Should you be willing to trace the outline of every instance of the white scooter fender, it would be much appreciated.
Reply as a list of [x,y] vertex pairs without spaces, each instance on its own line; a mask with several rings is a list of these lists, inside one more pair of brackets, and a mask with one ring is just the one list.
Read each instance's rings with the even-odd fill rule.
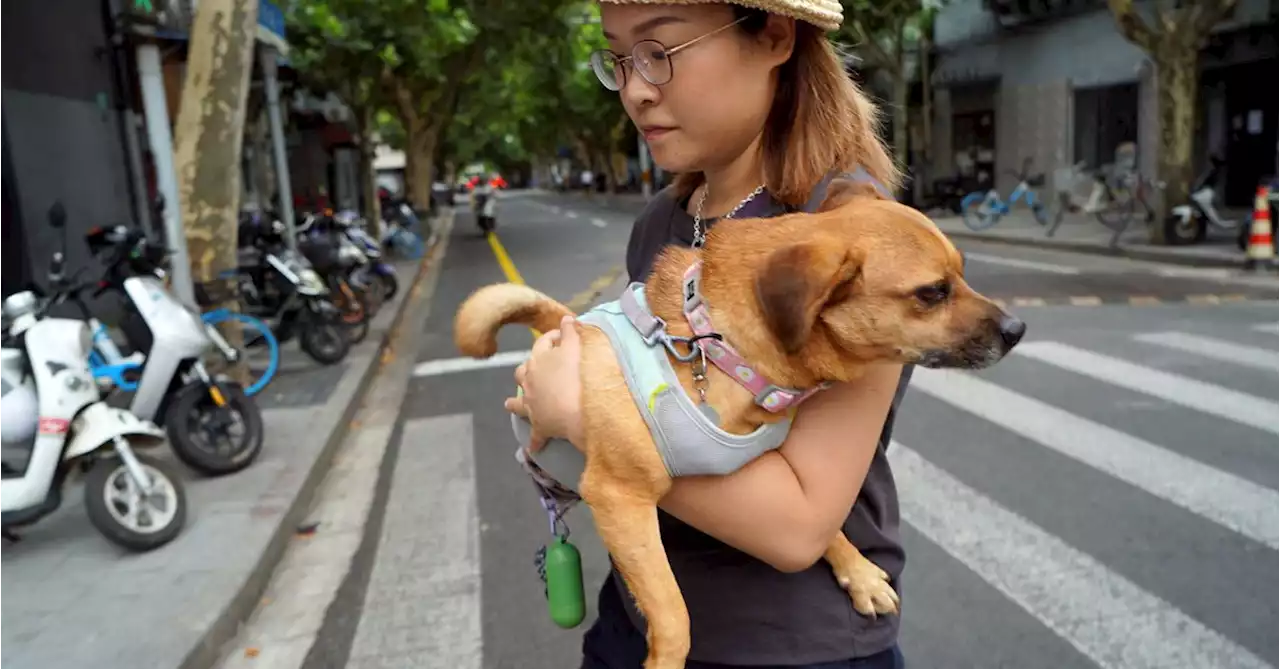
[[163,445],[166,440],[166,433],[154,423],[140,419],[131,412],[109,406],[103,402],[96,402],[85,407],[71,423],[69,443],[64,452],[63,460],[71,460],[92,452],[106,445],[112,445],[116,437],[126,437],[143,438],[140,440],[130,439],[130,446],[154,446]]

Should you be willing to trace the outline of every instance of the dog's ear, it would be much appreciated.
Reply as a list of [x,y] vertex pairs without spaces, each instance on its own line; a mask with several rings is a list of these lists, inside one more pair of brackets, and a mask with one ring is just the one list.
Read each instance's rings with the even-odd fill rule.
[[873,184],[864,180],[856,180],[845,178],[838,178],[832,180],[829,184],[822,203],[818,208],[819,212],[831,211],[845,205],[857,197],[879,197],[880,195]]
[[771,253],[756,276],[755,291],[767,326],[789,354],[797,353],[809,338],[816,320],[827,304],[846,298],[861,269],[861,261],[845,245],[830,245],[817,242],[801,242],[777,249]]

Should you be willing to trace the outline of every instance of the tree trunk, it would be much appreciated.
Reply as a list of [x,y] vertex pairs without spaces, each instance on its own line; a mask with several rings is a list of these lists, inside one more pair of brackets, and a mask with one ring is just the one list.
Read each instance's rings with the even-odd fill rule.
[[1192,168],[1198,76],[1198,52],[1193,48],[1183,48],[1175,44],[1163,44],[1155,53],[1159,126],[1161,135],[1161,147],[1158,173],[1167,186],[1157,204],[1156,223],[1150,226],[1153,244],[1167,244],[1163,222],[1171,206],[1188,202]]
[[[237,268],[237,238],[241,191],[241,159],[249,78],[251,73],[258,6],[256,0],[201,0],[192,25],[187,66],[175,131],[175,162],[186,238],[195,282],[204,283],[214,303],[237,310],[234,280],[218,279],[221,272]],[[234,346],[243,342],[238,328],[228,334]],[[244,367],[238,370],[243,381]]]
[[892,93],[893,101],[893,142],[894,159],[900,169],[907,170],[910,177],[914,180],[915,174],[911,170],[909,150],[909,115],[908,104],[910,84],[905,73],[901,69],[893,75]]
[[429,208],[432,189],[435,153],[439,127],[415,119],[415,123],[407,124],[405,186],[406,193],[414,208],[424,212]]
[[361,190],[363,202],[363,213],[369,227],[370,234],[376,239],[381,239],[382,225],[376,173],[373,166],[375,147],[372,139],[374,123],[374,108],[365,104],[355,111],[357,131],[357,140],[359,144],[359,167]]
[[922,91],[922,109],[921,145],[918,149],[918,164],[920,173],[914,181],[918,184],[916,190],[918,197],[917,202],[922,202],[932,183],[925,181],[925,175],[931,176],[934,172],[933,155],[933,106],[931,78],[932,74],[931,60],[931,36],[932,24],[931,20],[928,30],[924,31],[918,46],[918,58]]

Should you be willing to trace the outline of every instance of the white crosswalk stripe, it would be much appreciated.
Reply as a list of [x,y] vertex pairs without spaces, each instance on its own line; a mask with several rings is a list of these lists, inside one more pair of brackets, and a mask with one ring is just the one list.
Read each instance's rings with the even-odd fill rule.
[[1078,460],[1161,498],[1214,521],[1274,548],[1280,547],[1280,500],[1275,492],[1195,461],[1123,432],[1072,414],[1040,400],[1024,396],[967,373],[948,371],[918,370],[912,378],[912,387],[1048,448]]
[[[1026,342],[1014,351],[1033,367],[1006,374],[917,369],[910,388],[960,411],[963,421],[979,421],[965,434],[1005,432],[1074,460],[1151,495],[1152,504],[1170,504],[1234,532],[1264,551],[1246,562],[1252,574],[1273,569],[1280,543],[1280,501],[1273,483],[1267,485],[1188,456],[1170,447],[1130,433],[1108,413],[1107,424],[1088,415],[1115,393],[1138,392],[1179,409],[1174,415],[1194,422],[1196,415],[1210,415],[1250,429],[1257,436],[1247,444],[1230,444],[1231,449],[1252,451],[1273,464],[1280,403],[1193,378],[1196,368],[1223,365],[1278,373],[1276,352],[1230,339],[1230,334],[1212,336],[1169,330],[1131,334],[1128,341],[1183,353],[1187,362],[1177,375],[1086,347],[1051,341]],[[1132,564],[1125,571],[1033,522],[1007,501],[1019,499],[1004,493],[1000,502],[974,484],[998,491],[1007,484],[997,478],[962,479],[929,459],[929,453],[895,441],[888,451],[900,497],[902,520],[1099,668],[1275,667],[1276,658],[1269,646],[1215,617],[1192,613],[1187,601],[1135,583]],[[1043,375],[1082,375],[1102,399],[1090,402],[1064,397],[1071,410],[1050,395],[1032,397],[1019,389],[1027,376],[1036,376],[1038,388],[1051,387]],[[1193,550],[1212,562],[1217,545],[1183,545],[1172,539],[1169,547],[1133,546],[1139,555]],[[1245,605],[1275,626],[1274,593],[1266,590]],[[1142,434],[1177,434],[1177,429],[1162,431],[1149,424],[1134,424]],[[1144,517],[1141,509],[1115,508],[1116,517]],[[1220,595],[1206,585],[1198,596],[1208,603]],[[953,666],[979,666],[980,658],[968,657]],[[906,574],[907,592],[921,602]],[[1074,542],[1089,539],[1088,532],[1071,535]],[[1205,444],[1205,449],[1222,450],[1227,444]]]
[[897,442],[890,447],[890,460],[899,485],[902,513],[908,522],[1104,669],[1195,667],[1269,667],[1264,661],[1099,563],[972,489]]
[[1134,340],[1211,358],[1225,363],[1271,371],[1280,367],[1280,354],[1275,350],[1271,350],[1237,344],[1219,339],[1180,332],[1159,332],[1135,335]]
[[1032,358],[1127,389],[1154,396],[1171,403],[1225,418],[1243,424],[1280,434],[1280,416],[1275,403],[1227,388],[1139,365],[1058,342],[1040,341],[1025,343],[1015,349],[1015,354]]
[[1274,323],[1263,323],[1251,327],[1251,329],[1255,331],[1276,334],[1280,331],[1280,324]]

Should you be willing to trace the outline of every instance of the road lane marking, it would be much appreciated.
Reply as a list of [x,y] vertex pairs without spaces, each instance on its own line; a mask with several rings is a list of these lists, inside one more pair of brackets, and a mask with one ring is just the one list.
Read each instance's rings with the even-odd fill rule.
[[1274,323],[1263,323],[1252,326],[1251,329],[1258,332],[1277,334],[1280,330],[1280,324]]
[[1280,368],[1280,357],[1275,350],[1246,346],[1219,339],[1180,332],[1172,331],[1139,334],[1132,337],[1135,341],[1164,347],[1213,359],[1221,362],[1273,372]]
[[519,365],[527,359],[530,353],[526,350],[500,352],[486,359],[477,359],[464,357],[432,360],[419,363],[414,368],[413,377],[419,378],[501,367],[513,367]]
[[349,667],[381,665],[389,657],[395,657],[397,666],[480,669],[483,650],[481,607],[481,548],[474,453],[474,429],[471,414],[456,414],[405,421],[388,494],[383,522],[359,623],[352,642]]
[[[486,238],[501,269],[508,282],[524,286],[526,284],[495,232],[488,232]],[[529,328],[535,340],[542,334],[533,328]]]
[[1135,295],[1128,298],[1129,304],[1133,306],[1152,306],[1161,304],[1161,300],[1157,297],[1140,295]]
[[1046,306],[1046,299],[1035,297],[1015,297],[1011,299],[1014,307],[1022,307]]
[[576,219],[578,218],[578,214],[571,210],[566,212],[565,211],[565,216],[570,219]]
[[973,260],[987,264],[998,265],[1023,269],[1030,269],[1043,272],[1067,275],[1076,275],[1082,273],[1079,268],[1063,265],[979,253],[965,252],[964,256],[966,260]]
[[591,224],[596,227],[601,228],[605,228],[608,224],[602,219],[597,217],[591,218]]
[[1268,663],[1097,561],[970,487],[895,440],[887,452],[898,485],[902,519],[1104,669],[1172,667],[1270,667]]
[[1102,304],[1101,298],[1097,296],[1074,296],[1069,298],[1069,303],[1074,306],[1097,306]]
[[1050,404],[1017,393],[965,372],[916,368],[911,381],[911,387],[1049,449],[1062,454],[1275,549],[1280,547],[1280,509],[1277,492],[1214,468],[1134,436],[1075,415]]
[[1013,354],[1042,362],[1116,386],[1155,397],[1171,403],[1276,434],[1280,434],[1280,409],[1275,402],[1217,385],[1135,364],[1122,359],[1104,355],[1057,342],[1039,341],[1025,343],[1013,349]]

